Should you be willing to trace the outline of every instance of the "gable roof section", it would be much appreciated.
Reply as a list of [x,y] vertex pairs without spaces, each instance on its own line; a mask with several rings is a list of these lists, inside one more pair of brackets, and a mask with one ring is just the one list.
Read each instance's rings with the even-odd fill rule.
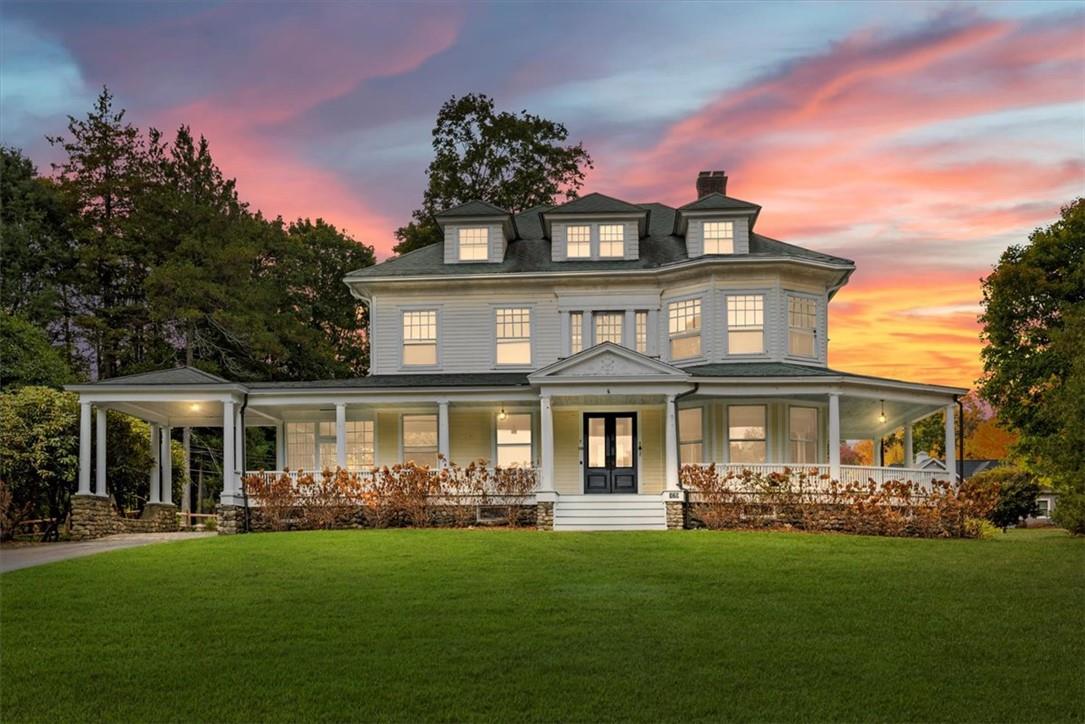
[[533,384],[589,379],[596,382],[601,378],[609,382],[614,382],[652,378],[664,380],[685,380],[690,377],[686,371],[611,342],[603,342],[528,374],[529,381]]
[[134,374],[101,380],[93,384],[105,386],[179,385],[186,385],[235,384],[225,378],[191,367],[180,367],[168,369]]
[[509,216],[510,212],[495,205],[479,200],[473,200],[452,208],[444,210],[435,214],[435,218],[473,217],[496,216]]
[[727,196],[718,192],[713,192],[685,205],[678,207],[677,211],[681,212],[692,211],[717,211],[745,210],[756,211],[760,210],[761,206],[753,203]]
[[642,214],[646,212],[645,208],[599,193],[594,192],[549,209],[546,213],[551,214],[608,214],[617,213]]

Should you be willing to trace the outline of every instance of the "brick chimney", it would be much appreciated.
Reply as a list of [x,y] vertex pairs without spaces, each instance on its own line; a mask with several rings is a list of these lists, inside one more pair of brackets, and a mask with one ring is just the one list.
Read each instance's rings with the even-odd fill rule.
[[703,171],[699,172],[696,183],[697,197],[701,198],[709,194],[714,193],[726,194],[726,189],[727,177],[722,169],[715,171]]

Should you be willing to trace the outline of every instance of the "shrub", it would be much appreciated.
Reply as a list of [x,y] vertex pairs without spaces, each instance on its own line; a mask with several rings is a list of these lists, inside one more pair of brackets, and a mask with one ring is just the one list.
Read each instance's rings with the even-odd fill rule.
[[993,538],[999,533],[1000,529],[988,519],[984,518],[966,518],[965,523],[966,538],[989,539]]
[[1054,523],[1075,535],[1085,535],[1085,493],[1076,492],[1061,494],[1057,500],[1051,514],[1052,519]]
[[976,526],[966,526],[967,519],[984,517],[996,502],[997,492],[988,487],[965,484],[958,488],[944,482],[935,483],[928,489],[910,482],[896,481],[842,484],[817,475],[815,470],[786,470],[782,473],[756,474],[749,471],[720,473],[712,466],[683,466],[681,475],[683,487],[691,491],[692,517],[711,529],[785,527],[825,531],[830,530],[875,535],[937,537],[969,537],[977,532]]
[[993,523],[1005,531],[1008,526],[1016,524],[1023,519],[1038,512],[1037,497],[1040,491],[1040,486],[1029,472],[1011,467],[1003,467],[985,471],[973,476],[970,481],[975,486],[991,486],[997,493],[997,503],[987,517]]

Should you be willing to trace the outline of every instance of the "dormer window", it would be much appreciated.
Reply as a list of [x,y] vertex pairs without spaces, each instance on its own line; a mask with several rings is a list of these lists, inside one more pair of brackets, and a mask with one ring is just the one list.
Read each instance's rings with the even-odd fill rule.
[[729,221],[704,222],[704,254],[734,254],[734,223]]
[[618,224],[603,224],[599,226],[599,256],[602,258],[620,258],[624,257],[624,225]]
[[487,261],[489,248],[489,229],[485,227],[468,227],[458,229],[458,261]]
[[591,227],[587,225],[580,226],[569,226],[567,229],[567,258],[590,258],[591,254]]

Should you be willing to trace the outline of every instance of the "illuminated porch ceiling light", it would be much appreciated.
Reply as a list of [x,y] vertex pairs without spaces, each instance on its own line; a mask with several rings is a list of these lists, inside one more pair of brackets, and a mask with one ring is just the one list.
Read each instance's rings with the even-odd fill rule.
[[504,408],[502,407],[499,412],[498,415],[498,420],[502,421],[506,420],[508,416]]
[[880,423],[885,423],[887,418],[886,417],[884,409],[884,400],[881,400],[881,410],[878,419]]
[[194,402],[189,405],[189,409],[193,412],[198,412],[201,408],[200,404],[195,402]]

